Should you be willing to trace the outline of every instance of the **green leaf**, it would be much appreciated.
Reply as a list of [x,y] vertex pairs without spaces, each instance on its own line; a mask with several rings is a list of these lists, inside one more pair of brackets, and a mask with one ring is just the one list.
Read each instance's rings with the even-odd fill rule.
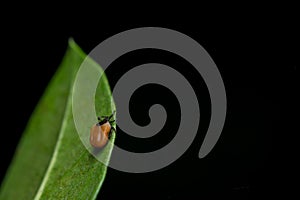
[[[112,134],[111,141],[101,152],[101,156],[105,158],[105,164],[103,164],[96,159],[89,152],[82,143],[77,133],[73,119],[72,108],[72,98],[73,86],[76,73],[86,56],[73,40],[69,40],[69,47],[61,64],[42,97],[31,117],[25,130],[18,146],[14,157],[1,186],[0,199],[83,199],[95,199],[105,177],[108,163],[112,151],[115,134]],[[104,74],[100,80],[95,99],[97,113],[99,116],[104,115],[110,115],[115,109],[109,85]],[[90,64],[94,66],[97,64],[88,58]],[[97,69],[102,72],[101,68],[97,65]],[[97,106],[101,106],[101,111]]]

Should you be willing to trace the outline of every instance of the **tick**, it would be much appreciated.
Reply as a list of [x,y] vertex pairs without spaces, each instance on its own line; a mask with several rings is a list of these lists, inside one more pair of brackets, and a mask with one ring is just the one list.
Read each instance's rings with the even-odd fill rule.
[[111,119],[115,113],[114,111],[111,116],[102,116],[102,120],[99,116],[98,119],[99,122],[92,126],[90,133],[90,143],[93,147],[97,148],[101,148],[105,146],[106,145],[109,138],[110,138],[111,134],[112,131],[116,132],[115,128],[110,125],[116,121]]

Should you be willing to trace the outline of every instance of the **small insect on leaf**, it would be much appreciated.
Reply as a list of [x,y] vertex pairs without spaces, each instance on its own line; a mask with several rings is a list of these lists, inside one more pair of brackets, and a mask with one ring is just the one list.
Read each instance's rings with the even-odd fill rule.
[[96,124],[92,126],[90,133],[90,143],[93,147],[97,148],[101,148],[105,146],[106,145],[108,140],[110,137],[112,131],[115,131],[114,127],[113,127],[110,125],[116,121],[111,119],[115,113],[114,111],[113,114],[109,116],[101,117],[103,118],[102,121],[100,117],[98,117],[99,122]]

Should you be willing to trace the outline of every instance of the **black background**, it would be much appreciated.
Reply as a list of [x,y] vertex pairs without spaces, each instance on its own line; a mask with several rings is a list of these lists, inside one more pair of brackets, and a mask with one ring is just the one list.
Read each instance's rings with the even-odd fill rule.
[[[296,27],[298,24],[293,16],[263,16],[255,18],[243,16],[219,19],[214,21],[198,20],[197,15],[186,19],[147,19],[138,21],[134,19],[126,21],[103,19],[92,23],[86,19],[79,21],[71,16],[38,20],[39,16],[28,17],[24,15],[13,20],[6,21],[3,26],[1,41],[2,46],[1,81],[2,120],[1,159],[1,180],[3,178],[28,119],[48,83],[58,66],[66,50],[68,38],[72,37],[87,53],[103,40],[117,33],[133,28],[148,26],[164,27],[179,31],[193,38],[203,46],[213,59],[218,67],[223,78],[227,93],[228,109],[225,126],[220,139],[211,153],[203,159],[198,158],[199,149],[207,127],[210,111],[208,94],[204,83],[200,76],[193,72],[192,67],[183,59],[170,53],[151,50],[136,51],[128,54],[115,61],[107,72],[108,78],[113,86],[121,75],[135,65],[150,62],[161,62],[179,70],[180,66],[185,66],[181,72],[192,84],[200,101],[202,119],[197,137],[187,152],[179,159],[166,168],[146,174],[131,174],[109,169],[106,179],[99,195],[102,199],[128,198],[133,199],[173,199],[209,197],[230,197],[240,199],[256,198],[263,196],[291,195],[295,190],[294,182],[294,163],[298,157],[294,156],[297,148],[294,144],[296,132],[294,128],[296,121],[292,114],[296,112],[296,93],[300,92],[297,86],[299,70],[299,32]],[[176,132],[179,114],[178,103],[167,88],[152,85],[143,87],[133,95],[130,108],[134,120],[139,124],[148,124],[147,109],[154,103],[162,103],[171,114],[164,129],[151,140],[144,141],[131,138],[119,130],[116,144],[133,151],[140,152],[159,148],[171,140]]]

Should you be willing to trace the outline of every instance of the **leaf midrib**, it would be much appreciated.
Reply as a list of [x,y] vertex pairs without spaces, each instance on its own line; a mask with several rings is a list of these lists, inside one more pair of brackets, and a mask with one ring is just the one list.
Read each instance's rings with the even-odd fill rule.
[[[44,177],[40,185],[39,189],[38,189],[34,198],[34,200],[39,200],[44,190],[46,184],[48,180],[53,167],[56,161],[57,156],[59,147],[65,131],[67,124],[67,116],[69,111],[71,111],[72,95],[73,88],[71,83],[71,86],[69,90],[69,94],[67,102],[64,110],[65,110],[62,124],[59,132],[58,137],[53,153],[51,157],[50,162],[47,169]],[[72,84],[72,79],[71,82]]]

